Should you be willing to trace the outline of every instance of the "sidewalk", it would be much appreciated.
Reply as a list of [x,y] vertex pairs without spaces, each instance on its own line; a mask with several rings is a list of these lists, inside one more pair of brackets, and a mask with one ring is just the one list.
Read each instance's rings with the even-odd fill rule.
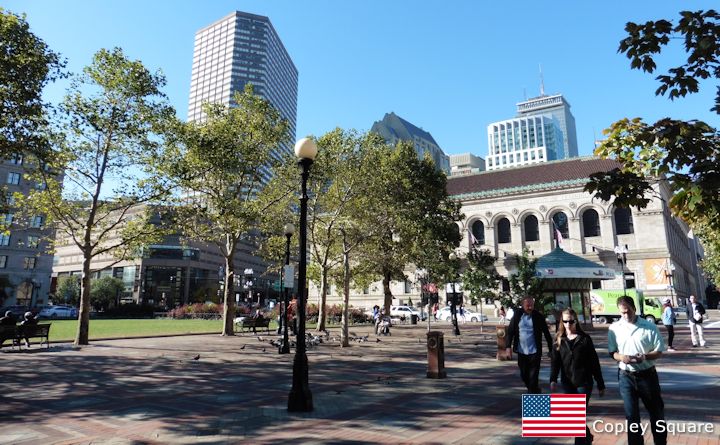
[[[494,327],[488,326],[482,334],[478,323],[461,325],[462,336],[453,337],[449,323],[432,324],[445,333],[447,379],[426,379],[426,324],[393,327],[391,337],[370,336],[367,342],[353,342],[350,348],[340,348],[332,330],[330,341],[309,350],[310,382],[315,410],[307,414],[287,413],[287,397],[291,384],[293,354],[281,355],[267,341],[268,335],[227,337],[211,335],[100,341],[78,350],[68,345],[52,345],[49,351],[34,346],[29,352],[9,352],[6,347],[0,355],[0,372],[3,394],[0,403],[0,444],[175,443],[386,443],[571,444],[573,439],[521,439],[520,434],[520,395],[524,393],[515,362],[496,362]],[[671,444],[720,444],[720,366],[720,329],[707,329],[708,349],[689,349],[689,330],[681,325],[676,330],[676,353],[667,353],[658,363],[668,422],[710,422],[715,425],[713,434],[680,434],[668,437]],[[588,421],[625,422],[614,367],[606,353],[606,327],[591,331],[600,353],[608,390],[603,400],[595,394],[590,404]],[[595,444],[625,444],[625,434],[595,433]],[[540,381],[547,382],[550,364],[544,361]],[[358,336],[370,334],[370,326],[350,329]],[[653,443],[648,431],[645,443]]]

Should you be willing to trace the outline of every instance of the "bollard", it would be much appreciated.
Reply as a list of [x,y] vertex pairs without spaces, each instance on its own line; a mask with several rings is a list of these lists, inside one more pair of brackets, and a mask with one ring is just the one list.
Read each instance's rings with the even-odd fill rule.
[[506,349],[509,345],[507,345],[507,335],[508,327],[503,325],[502,326],[496,326],[497,346],[498,350],[497,351],[496,359],[502,361],[511,359],[507,354]]
[[431,331],[427,333],[428,365],[427,377],[439,379],[442,378],[446,378],[446,372],[444,368],[444,337],[442,331]]

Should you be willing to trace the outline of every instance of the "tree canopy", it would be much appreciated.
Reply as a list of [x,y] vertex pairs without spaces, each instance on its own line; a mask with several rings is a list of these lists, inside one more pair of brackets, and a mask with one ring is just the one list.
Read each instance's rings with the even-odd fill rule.
[[[698,120],[680,120],[667,117],[652,123],[645,122],[641,117],[620,119],[604,131],[608,138],[594,151],[598,156],[619,160],[620,166],[611,172],[594,174],[585,189],[606,202],[613,198],[616,205],[623,207],[631,206],[645,208],[655,193],[654,186],[659,181],[666,181],[673,194],[668,204],[672,211],[700,232],[707,243],[718,238],[713,233],[720,231],[720,135],[714,125]],[[631,68],[655,74],[658,64],[655,60],[672,44],[681,45],[686,57],[684,61],[656,77],[659,85],[654,93],[675,100],[700,91],[703,83],[720,80],[720,14],[714,10],[681,11],[677,21],[663,19],[640,24],[629,22],[625,28],[627,35],[620,43],[618,51],[629,58]],[[720,86],[717,90],[714,102],[709,106],[712,112],[720,115]],[[716,283],[720,276],[715,275]]]
[[66,64],[58,54],[49,49],[46,43],[31,31],[24,15],[17,15],[0,7],[0,158],[7,159],[28,149],[42,142],[42,133],[40,129],[47,124],[46,105],[42,100],[42,90],[48,83],[65,75],[62,70]]
[[247,84],[243,92],[234,93],[232,106],[221,104],[204,104],[207,119],[202,122],[191,122],[180,126],[165,155],[155,167],[181,196],[171,197],[176,230],[188,239],[199,240],[215,245],[225,260],[224,269],[223,317],[224,321],[223,335],[233,335],[234,302],[233,287],[235,272],[235,254],[241,239],[250,242],[260,234],[259,230],[266,211],[275,205],[274,197],[267,193],[267,184],[280,160],[279,146],[288,139],[288,124],[268,102],[254,93],[252,85]]
[[130,60],[119,48],[97,51],[92,61],[73,82],[45,136],[48,143],[34,148],[32,161],[28,163],[28,168],[34,167],[28,176],[38,184],[27,196],[15,194],[18,205],[27,216],[46,215],[46,224],[56,231],[56,243],[69,244],[78,248],[83,258],[78,334],[74,343],[81,345],[88,344],[91,264],[95,258],[117,262],[137,256],[142,246],[157,240],[163,227],[150,221],[155,213],[154,206],[167,191],[167,185],[160,183],[153,166],[162,151],[164,138],[171,127],[175,113],[161,90],[166,81],[161,73],[152,73],[139,61]]

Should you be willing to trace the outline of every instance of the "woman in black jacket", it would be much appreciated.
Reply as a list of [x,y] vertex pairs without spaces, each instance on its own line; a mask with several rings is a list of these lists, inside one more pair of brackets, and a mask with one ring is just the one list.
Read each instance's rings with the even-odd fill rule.
[[[577,314],[573,309],[568,308],[561,313],[561,322],[552,351],[552,365],[550,379],[550,386],[551,392],[556,392],[558,374],[565,393],[575,394],[582,393],[586,394],[586,402],[589,402],[593,387],[593,377],[598,386],[599,396],[604,396],[605,386],[598,356],[593,344],[591,337],[586,334],[579,325]],[[575,438],[575,444],[590,444],[594,438],[586,426],[586,437],[579,437]]]

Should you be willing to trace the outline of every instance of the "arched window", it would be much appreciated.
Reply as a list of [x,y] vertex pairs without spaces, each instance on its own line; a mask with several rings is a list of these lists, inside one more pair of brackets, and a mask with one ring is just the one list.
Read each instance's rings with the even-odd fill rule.
[[507,218],[503,218],[498,221],[497,225],[498,241],[499,244],[510,243],[511,241],[511,235],[510,222]]
[[483,221],[477,220],[472,224],[471,231],[475,239],[476,245],[480,245],[485,244],[485,231]]
[[632,215],[630,208],[616,208],[614,212],[615,229],[617,235],[632,234],[634,233],[634,229]]
[[592,209],[588,209],[583,212],[582,218],[583,226],[583,231],[584,237],[593,237],[601,235],[600,227],[599,216],[596,210]]
[[533,215],[530,215],[525,218],[524,223],[524,227],[525,241],[539,241],[539,233],[538,222],[537,217]]
[[552,218],[554,226],[553,230],[558,230],[561,234],[563,239],[569,239],[569,229],[567,216],[561,211],[554,214]]

